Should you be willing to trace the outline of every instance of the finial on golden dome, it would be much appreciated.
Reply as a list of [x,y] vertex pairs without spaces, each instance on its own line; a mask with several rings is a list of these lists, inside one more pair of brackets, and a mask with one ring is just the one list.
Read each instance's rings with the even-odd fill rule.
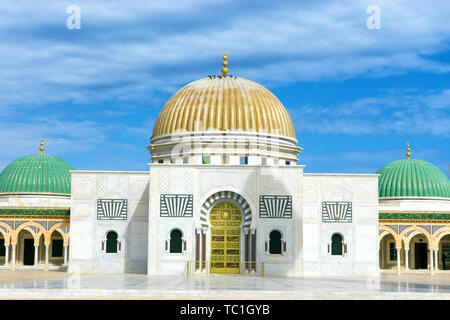
[[42,156],[44,149],[44,140],[45,139],[41,138],[40,147],[39,146],[40,153]]
[[224,52],[223,61],[222,63],[223,67],[221,71],[222,71],[223,75],[226,75],[229,71],[227,67],[228,63],[227,61],[226,61],[228,57],[227,58],[227,54],[228,53]]
[[408,160],[409,160],[411,155],[410,151],[410,147],[409,142],[407,142],[407,146],[406,151],[407,149],[406,155]]

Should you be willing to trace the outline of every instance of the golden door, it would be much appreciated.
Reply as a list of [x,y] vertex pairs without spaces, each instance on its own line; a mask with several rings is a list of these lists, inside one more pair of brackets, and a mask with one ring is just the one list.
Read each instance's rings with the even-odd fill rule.
[[214,273],[239,274],[240,270],[240,236],[241,232],[240,228],[242,217],[241,211],[237,205],[232,202],[220,202],[213,207],[210,213],[210,221],[212,226],[211,231],[211,265],[210,272]]

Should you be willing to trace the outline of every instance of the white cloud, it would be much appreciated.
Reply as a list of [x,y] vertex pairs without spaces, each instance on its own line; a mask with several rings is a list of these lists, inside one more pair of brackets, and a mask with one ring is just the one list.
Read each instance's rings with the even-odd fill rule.
[[156,91],[172,90],[181,84],[220,70],[220,55],[223,50],[229,50],[231,72],[266,84],[291,82],[301,80],[344,79],[368,74],[378,76],[417,70],[436,72],[448,72],[450,66],[427,57],[448,48],[450,29],[447,18],[450,14],[450,5],[442,1],[412,2],[388,0],[377,1],[382,13],[382,30],[373,31],[366,29],[367,7],[374,1],[306,2],[267,2],[249,3],[217,1],[141,1],[125,2],[79,1],[82,12],[82,30],[66,30],[65,25],[67,1],[5,1],[0,4],[5,19],[0,22],[2,41],[0,48],[0,101],[2,105],[17,104],[43,104],[51,102],[72,100],[81,103],[100,101],[109,97],[119,97],[126,100],[144,100]]
[[377,135],[400,134],[428,134],[444,137],[450,137],[449,97],[450,90],[443,90],[438,92],[432,92],[422,95],[413,94],[406,92],[397,92],[393,91],[380,97],[369,97],[335,105],[322,106],[316,105],[300,106],[289,110],[297,131],[301,138],[301,133],[308,132],[326,134],[348,134],[352,135],[367,134]]
[[[270,85],[302,81],[336,80],[365,76],[383,76],[413,71],[450,72],[449,64],[433,59],[434,54],[448,50],[450,34],[450,5],[440,0],[421,1],[377,0],[382,12],[382,29],[374,32],[366,28],[366,8],[375,1],[260,1],[256,2],[195,0],[185,1],[110,1],[78,0],[82,15],[81,30],[66,29],[67,8],[73,1],[33,0],[1,1],[0,38],[0,147],[2,151],[0,166],[8,159],[34,152],[42,135],[48,139],[48,147],[63,153],[85,152],[103,144],[113,144],[114,131],[132,137],[150,137],[154,119],[165,102],[161,97],[173,92],[187,82],[219,72],[221,51],[229,51],[230,73]],[[449,136],[450,125],[447,113],[450,90],[424,94],[392,93],[383,98],[369,97],[334,106],[307,105],[291,111],[299,132],[366,134],[385,132],[406,132],[412,125],[420,133]],[[136,110],[149,112],[142,119],[116,124],[109,120],[128,116]],[[81,106],[92,106],[90,110],[75,110]],[[134,148],[125,142],[121,148]]]

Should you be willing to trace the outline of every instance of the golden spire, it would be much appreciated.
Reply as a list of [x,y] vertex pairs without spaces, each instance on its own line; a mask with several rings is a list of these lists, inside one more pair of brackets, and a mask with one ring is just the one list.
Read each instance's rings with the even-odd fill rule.
[[39,146],[40,153],[42,156],[44,149],[44,140],[45,139],[41,138],[40,147]]
[[222,63],[223,67],[221,71],[222,71],[223,75],[226,75],[228,72],[229,71],[227,67],[228,63],[227,61],[226,61],[228,57],[227,58],[226,52],[224,52],[223,61]]
[[406,155],[408,160],[409,160],[411,155],[410,150],[410,146],[408,141],[407,144],[406,152],[407,150]]

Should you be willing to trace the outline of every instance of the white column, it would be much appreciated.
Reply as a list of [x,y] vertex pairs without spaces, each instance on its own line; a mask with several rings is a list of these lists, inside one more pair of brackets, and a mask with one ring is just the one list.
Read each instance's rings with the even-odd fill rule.
[[[200,238],[199,251],[199,255],[200,265],[199,267],[200,271],[203,271],[203,262],[204,258],[203,255],[203,228],[200,228],[200,235],[199,240]],[[206,263],[205,266],[206,268]]]
[[244,260],[246,261],[245,265],[246,273],[250,273],[251,269],[251,262],[250,264],[251,258],[251,232],[249,228],[245,228],[244,231],[244,235],[246,240],[247,238],[246,244],[245,242],[246,246],[245,249],[246,255]]
[[436,272],[439,271],[438,266],[438,255],[439,249],[434,249],[435,255],[435,270]]
[[67,253],[68,245],[65,244],[64,247],[64,264],[66,267],[67,263]]
[[49,244],[47,243],[45,243],[45,271],[48,271],[48,267],[49,255]]
[[378,266],[380,271],[382,269],[383,259],[382,255],[381,254],[381,250],[379,245],[378,248],[378,257],[381,257],[381,263],[380,261]]
[[397,254],[397,274],[400,274],[400,266],[401,254],[400,256],[401,252],[401,248],[396,248]]
[[37,266],[38,264],[38,259],[39,245],[34,245],[35,249],[34,254],[34,265]]
[[249,229],[249,239],[248,248],[249,252],[248,255],[248,259],[250,263],[248,264],[249,268],[249,271],[253,270],[252,269],[252,238],[252,229]]
[[405,253],[405,269],[408,270],[409,270],[409,248],[406,248],[404,249]]
[[[255,235],[257,229],[253,228],[251,229],[250,230],[250,253],[252,264],[251,263],[252,273],[256,273],[257,267],[257,247],[253,248],[253,243],[252,238],[253,240],[253,235]],[[257,242],[256,236],[255,238],[255,247],[256,245],[256,240]]]
[[434,272],[434,257],[433,255],[434,249],[431,249],[430,247],[430,271],[432,275]]
[[16,252],[16,245],[15,243],[10,245],[12,245],[12,255],[11,268],[14,272],[15,268]]
[[[211,262],[209,260],[209,263],[205,261],[207,261],[207,255],[208,253],[206,252],[207,244],[207,228],[202,227],[201,230],[202,230],[201,235],[201,260],[204,261],[204,268],[205,268],[207,275],[210,271]],[[205,256],[203,256],[203,251],[205,252]],[[203,242],[203,237],[205,240],[204,244]]]
[[6,244],[5,247],[5,266],[8,265],[9,261],[9,244]]

